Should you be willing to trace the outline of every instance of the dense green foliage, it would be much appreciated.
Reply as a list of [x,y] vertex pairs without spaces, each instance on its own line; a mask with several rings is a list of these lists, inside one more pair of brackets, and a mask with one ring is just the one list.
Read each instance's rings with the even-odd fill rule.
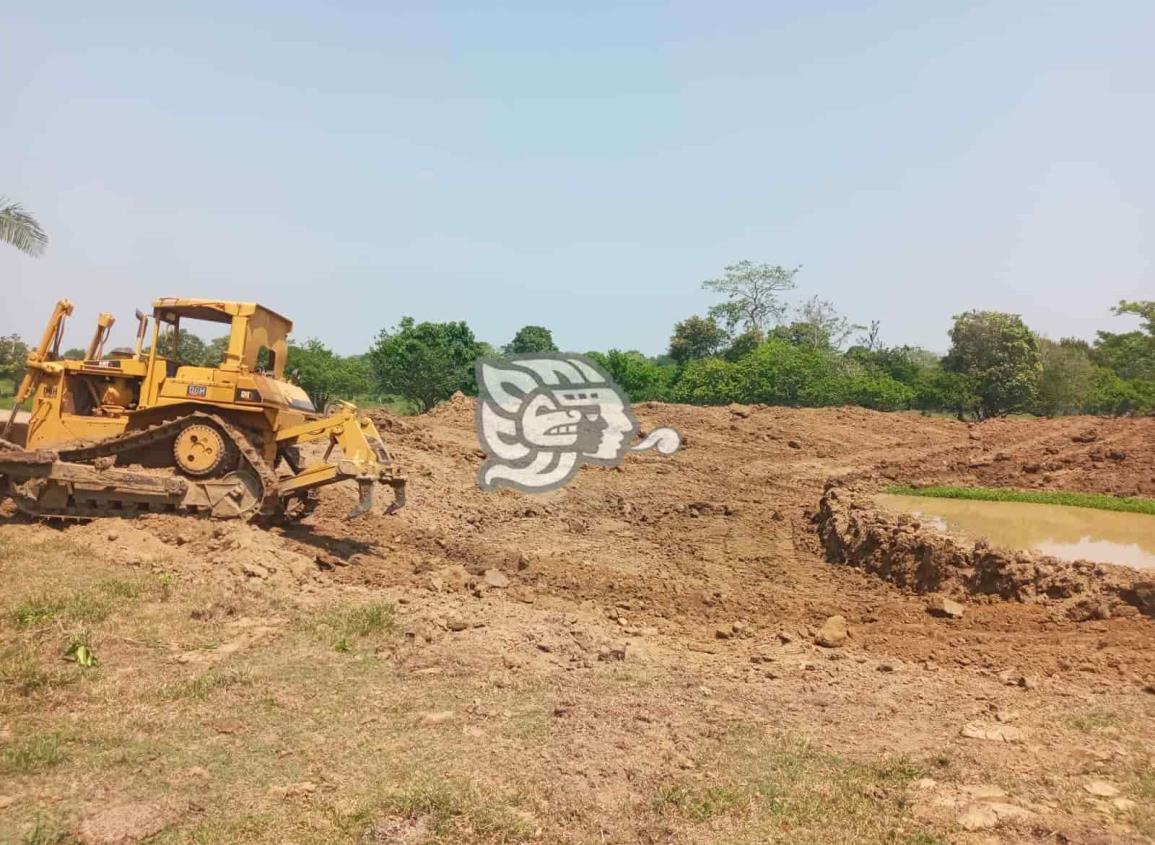
[[980,488],[941,486],[916,487],[894,485],[887,488],[886,492],[899,495],[1000,502],[1020,502],[1078,507],[1121,512],[1141,513],[1155,515],[1155,499],[1136,497],[1120,497],[1104,494],[1061,491],[1018,490],[1005,488]]
[[22,377],[29,350],[28,346],[16,334],[5,336],[0,336],[0,380],[16,382]]
[[528,325],[520,329],[511,342],[504,347],[505,354],[555,353],[559,351],[553,340],[551,330],[540,326]]
[[428,410],[457,391],[475,392],[473,364],[483,351],[465,322],[416,323],[412,317],[403,317],[394,330],[382,330],[368,355],[369,366],[378,387],[383,393],[401,396],[414,402],[420,411]]
[[942,363],[945,369],[968,377],[978,398],[977,413],[980,419],[1028,410],[1035,400],[1042,370],[1038,339],[1017,315],[988,311],[972,311],[955,317],[950,334],[952,346]]
[[633,401],[644,401],[661,400],[668,397],[671,382],[676,377],[677,371],[674,366],[661,364],[636,351],[623,352],[615,349],[607,353],[591,352],[587,355],[609,373],[616,383],[622,387]]
[[713,317],[702,317],[694,315],[676,324],[670,342],[669,355],[676,363],[683,364],[689,361],[716,355],[729,339],[728,334]]
[[365,356],[341,357],[316,339],[309,339],[302,345],[290,344],[287,359],[286,371],[294,381],[302,387],[309,396],[315,408],[322,411],[332,400],[371,396],[374,391],[373,379],[369,364]]

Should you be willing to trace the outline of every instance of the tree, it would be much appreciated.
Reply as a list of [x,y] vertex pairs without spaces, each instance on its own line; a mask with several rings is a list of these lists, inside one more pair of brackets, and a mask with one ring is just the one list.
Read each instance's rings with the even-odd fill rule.
[[920,373],[913,385],[915,395],[914,404],[916,408],[925,411],[948,411],[954,413],[961,420],[969,416],[978,416],[980,401],[971,378],[963,374],[936,367],[924,370]]
[[722,356],[726,361],[736,362],[752,352],[765,340],[761,332],[750,330],[742,333],[733,338],[729,345],[722,352]]
[[288,348],[286,370],[309,396],[315,408],[322,410],[334,399],[347,399],[368,394],[372,391],[372,378],[367,363],[360,357],[345,358],[338,355],[318,340],[309,338],[303,345],[290,344]]
[[505,354],[548,353],[555,353],[559,351],[553,340],[551,330],[540,326],[528,325],[520,329],[509,344],[504,347]]
[[845,357],[864,366],[881,370],[897,381],[913,386],[924,371],[937,369],[940,365],[938,356],[924,349],[909,346],[893,347],[879,347],[872,350],[862,345],[855,345],[846,351]]
[[9,244],[31,256],[39,256],[47,246],[48,238],[36,219],[16,203],[0,197],[0,240]]
[[1042,368],[1038,340],[1018,315],[989,311],[971,311],[956,316],[950,334],[952,345],[942,364],[947,370],[965,375],[972,380],[979,402],[977,415],[980,419],[1005,415],[1028,408],[1035,398]]
[[676,363],[683,364],[691,360],[703,358],[716,354],[728,339],[728,334],[717,322],[714,317],[703,317],[695,315],[675,324],[669,347],[669,355]]
[[6,336],[0,336],[0,379],[15,382],[22,377],[29,352],[28,346],[22,341],[18,335],[13,334]]
[[781,339],[771,338],[737,363],[737,401],[799,407],[821,407],[848,403],[848,387],[839,356],[832,351],[791,344]]
[[1135,302],[1121,301],[1112,311],[1116,316],[1135,315],[1142,319],[1142,326],[1140,330],[1123,333],[1099,331],[1094,350],[1094,356],[1099,363],[1110,368],[1123,379],[1137,379],[1155,380],[1155,301],[1139,301]]
[[880,326],[881,324],[879,320],[872,320],[868,326],[859,327],[865,332],[857,340],[857,345],[863,347],[869,351],[876,351],[883,348],[880,335]]
[[382,330],[369,353],[369,364],[375,380],[384,393],[401,396],[414,402],[420,411],[427,411],[439,402],[448,398],[456,391],[475,392],[473,365],[479,355],[480,346],[465,322],[427,323],[416,323],[412,317],[404,317],[393,330]]
[[661,401],[668,398],[670,385],[676,373],[676,366],[664,366],[637,351],[624,352],[612,348],[607,354],[592,352],[587,355],[608,372],[611,377],[625,392],[631,402],[646,401]]
[[1065,339],[1057,343],[1046,339],[1040,339],[1041,374],[1039,381],[1036,410],[1042,415],[1051,416],[1085,412],[1092,403],[1095,391],[1097,371],[1084,342]]
[[799,307],[797,321],[793,324],[799,343],[816,348],[825,348],[840,349],[850,335],[865,327],[851,323],[847,318],[839,314],[832,303],[813,296]]
[[69,348],[63,353],[62,357],[66,360],[84,360],[86,355],[86,350],[79,348]]
[[729,361],[714,357],[690,360],[682,370],[672,392],[673,401],[701,405],[718,405],[738,401],[737,366]]
[[206,358],[211,362],[209,366],[219,366],[224,361],[230,339],[228,335],[224,335],[213,339],[208,343],[206,350]]
[[711,307],[707,313],[720,322],[731,332],[738,328],[765,332],[785,314],[786,306],[778,294],[795,288],[794,278],[801,267],[790,269],[778,265],[756,264],[746,260],[724,267],[725,274],[722,278],[703,281],[701,288],[723,294],[727,301]]
[[915,391],[912,387],[897,380],[880,367],[864,366],[844,356],[842,362],[846,385],[845,401],[851,404],[882,411],[892,411],[910,408],[915,399]]
[[179,333],[175,353],[173,349],[173,332],[169,331],[162,333],[157,345],[158,354],[168,359],[185,365],[202,367],[211,366],[217,366],[220,362],[219,358],[215,360],[211,357],[210,348],[200,337],[189,331],[182,329]]

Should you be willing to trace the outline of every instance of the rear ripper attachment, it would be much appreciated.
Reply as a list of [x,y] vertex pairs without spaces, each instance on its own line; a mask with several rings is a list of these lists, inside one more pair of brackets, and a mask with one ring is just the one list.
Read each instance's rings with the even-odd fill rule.
[[[67,519],[154,512],[201,514],[215,518],[249,520],[259,516],[299,518],[315,508],[318,488],[343,481],[357,482],[359,500],[349,517],[361,516],[372,508],[375,487],[381,483],[394,489],[388,514],[405,505],[405,484],[372,421],[350,403],[338,401],[319,414],[303,389],[283,373],[291,321],[255,303],[166,298],[153,301],[152,344],[146,346],[150,318],[138,311],[135,346],[103,353],[114,319],[102,313],[84,360],[63,360],[60,353],[64,322],[74,308],[66,299],[58,302],[39,345],[29,353],[13,411],[0,431],[0,495],[10,495],[20,510],[36,516]],[[180,360],[182,319],[228,324],[218,365],[186,364]],[[327,442],[322,460],[302,460],[301,446]],[[18,420],[18,408],[30,399],[32,406],[26,421]]]

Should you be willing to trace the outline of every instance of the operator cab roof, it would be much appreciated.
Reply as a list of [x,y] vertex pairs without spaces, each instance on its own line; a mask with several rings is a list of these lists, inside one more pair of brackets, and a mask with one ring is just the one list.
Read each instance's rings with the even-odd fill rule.
[[235,317],[250,317],[257,314],[274,324],[282,324],[286,335],[292,328],[292,322],[276,312],[255,303],[201,299],[193,299],[166,297],[154,300],[153,307],[157,316],[167,320],[171,316],[222,323],[231,323]]

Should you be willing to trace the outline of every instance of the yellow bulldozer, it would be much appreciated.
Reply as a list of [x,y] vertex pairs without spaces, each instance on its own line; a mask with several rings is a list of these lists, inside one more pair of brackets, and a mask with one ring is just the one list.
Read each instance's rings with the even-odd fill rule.
[[[9,495],[22,512],[42,517],[83,519],[144,513],[183,513],[230,519],[300,517],[316,507],[318,487],[348,480],[357,482],[359,498],[350,518],[370,511],[376,484],[391,486],[394,496],[387,513],[405,505],[405,484],[372,421],[350,403],[337,401],[319,412],[303,389],[284,374],[291,321],[255,303],[165,297],[154,301],[151,317],[138,311],[134,347],[103,351],[115,319],[102,313],[83,360],[63,360],[60,350],[66,318],[74,311],[68,299],[59,301],[38,346],[30,351],[12,410],[0,431],[0,495]],[[201,366],[180,361],[181,333],[188,321],[206,321],[230,327],[218,366]],[[321,457],[305,461],[300,446],[318,441],[327,447]],[[30,398],[30,414],[19,412]]]

